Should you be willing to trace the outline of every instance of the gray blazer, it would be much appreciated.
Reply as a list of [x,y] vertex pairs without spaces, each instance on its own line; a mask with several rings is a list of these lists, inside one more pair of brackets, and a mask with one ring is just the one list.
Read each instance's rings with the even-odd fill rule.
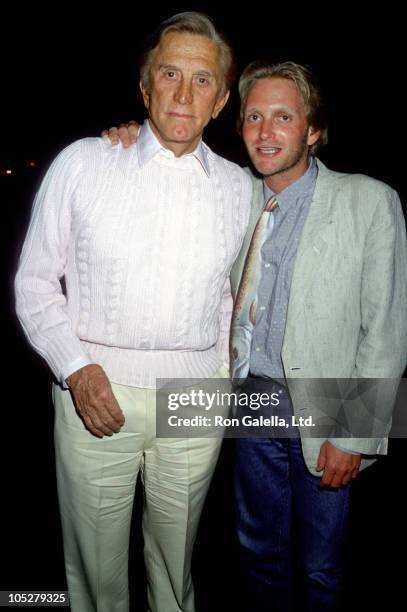
[[[362,175],[343,174],[331,171],[317,159],[319,171],[314,195],[301,237],[292,280],[282,352],[282,361],[296,417],[326,414],[326,393],[323,406],[310,379],[344,379],[390,379],[372,394],[383,413],[371,419],[373,411],[369,405],[369,390],[358,407],[350,401],[345,408],[349,437],[343,440],[343,427],[337,441],[342,446],[368,455],[385,454],[395,392],[407,360],[407,244],[404,218],[397,193],[384,183]],[[235,298],[253,231],[264,204],[262,181],[254,178],[254,188],[251,215],[243,246],[231,272],[232,293]],[[331,434],[316,438],[309,429],[300,427],[304,457],[310,471],[314,474],[321,444],[328,437],[335,442],[335,411],[340,410],[337,404],[331,411]],[[357,414],[359,422],[362,413],[373,422],[365,438],[356,424],[353,431],[352,415]],[[362,461],[363,468],[373,460]]]

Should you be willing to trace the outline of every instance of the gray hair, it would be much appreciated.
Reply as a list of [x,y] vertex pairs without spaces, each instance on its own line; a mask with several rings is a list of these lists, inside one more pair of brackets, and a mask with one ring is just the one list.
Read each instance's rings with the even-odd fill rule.
[[156,49],[165,35],[171,32],[184,33],[189,33],[206,37],[217,45],[220,55],[220,64],[223,75],[223,85],[219,96],[223,96],[233,83],[236,73],[234,54],[225,36],[217,30],[210,17],[203,13],[191,11],[177,14],[163,21],[151,35],[147,39],[144,45],[140,66],[140,79],[147,92],[150,88],[150,73],[155,49]]
[[257,80],[265,78],[283,78],[291,81],[296,85],[302,96],[306,110],[309,125],[321,131],[318,141],[310,147],[311,153],[315,154],[318,148],[328,142],[328,128],[325,105],[321,93],[320,87],[315,76],[308,67],[289,61],[276,64],[272,64],[263,60],[256,60],[248,65],[241,75],[239,82],[239,93],[241,101],[240,112],[238,123],[238,128],[240,133],[243,124],[246,105],[248,96],[252,87]]

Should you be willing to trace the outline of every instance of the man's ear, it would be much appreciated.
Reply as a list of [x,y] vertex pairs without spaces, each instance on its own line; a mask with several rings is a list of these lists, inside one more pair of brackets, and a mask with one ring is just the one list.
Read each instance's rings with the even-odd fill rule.
[[214,108],[212,114],[212,119],[216,119],[224,107],[226,103],[228,100],[230,94],[230,90],[227,90],[225,94],[220,98],[217,101],[214,106]]
[[139,85],[142,95],[145,107],[148,109],[150,100],[149,99],[149,94],[144,86],[144,85],[140,79]]
[[307,145],[311,146],[317,142],[320,137],[321,131],[320,129],[313,126],[309,126],[308,128],[308,132]]

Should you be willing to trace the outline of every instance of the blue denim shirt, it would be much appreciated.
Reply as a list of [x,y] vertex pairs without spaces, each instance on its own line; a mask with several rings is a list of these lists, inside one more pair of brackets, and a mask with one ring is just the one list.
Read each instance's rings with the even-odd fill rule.
[[[262,269],[257,298],[256,322],[252,338],[250,361],[250,370],[252,374],[267,378],[284,379],[284,372],[281,357],[292,277],[300,238],[313,196],[318,170],[315,160],[310,156],[307,171],[302,177],[277,194],[278,208],[273,212],[274,222],[272,233],[265,242],[261,251]],[[274,195],[264,182],[265,201]]]

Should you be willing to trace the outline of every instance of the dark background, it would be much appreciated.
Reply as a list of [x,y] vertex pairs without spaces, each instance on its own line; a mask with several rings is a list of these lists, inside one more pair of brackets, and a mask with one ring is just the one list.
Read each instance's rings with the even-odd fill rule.
[[[290,3],[263,6],[251,3],[234,11],[211,7],[208,3],[155,5],[130,8],[118,1],[107,10],[97,6],[85,14],[85,6],[57,5],[49,8],[16,6],[13,11],[2,8],[2,114],[0,168],[13,168],[12,176],[0,176],[1,218],[1,306],[3,335],[1,461],[1,559],[0,590],[65,589],[61,542],[55,484],[52,438],[53,416],[49,395],[50,375],[41,360],[28,348],[13,314],[12,281],[36,186],[52,158],[61,148],[79,137],[98,134],[102,128],[144,116],[138,89],[138,64],[141,40],[162,19],[181,10],[203,10],[214,16],[237,50],[240,71],[250,60],[264,56],[276,61],[289,59],[310,65],[320,78],[328,103],[330,118],[330,142],[319,157],[334,170],[366,173],[393,185],[406,203],[406,185],[404,179],[405,62],[401,14],[388,3],[380,10],[369,8],[362,17],[356,14],[355,6],[327,4],[323,10],[310,3],[301,11]],[[406,549],[405,440],[391,440],[389,455],[360,476],[355,488],[345,599],[345,608],[376,609],[402,598],[405,564],[402,560]],[[198,612],[239,608],[241,600],[239,555],[234,533],[231,480],[232,442],[227,440],[203,516],[194,558]],[[234,128],[238,100],[235,94],[223,114],[207,131],[206,140],[215,151],[243,164],[248,160]],[[136,610],[142,609],[143,589],[139,531],[135,526],[131,568],[132,585],[137,574],[135,599]],[[35,160],[36,168],[25,168],[26,162]]]

